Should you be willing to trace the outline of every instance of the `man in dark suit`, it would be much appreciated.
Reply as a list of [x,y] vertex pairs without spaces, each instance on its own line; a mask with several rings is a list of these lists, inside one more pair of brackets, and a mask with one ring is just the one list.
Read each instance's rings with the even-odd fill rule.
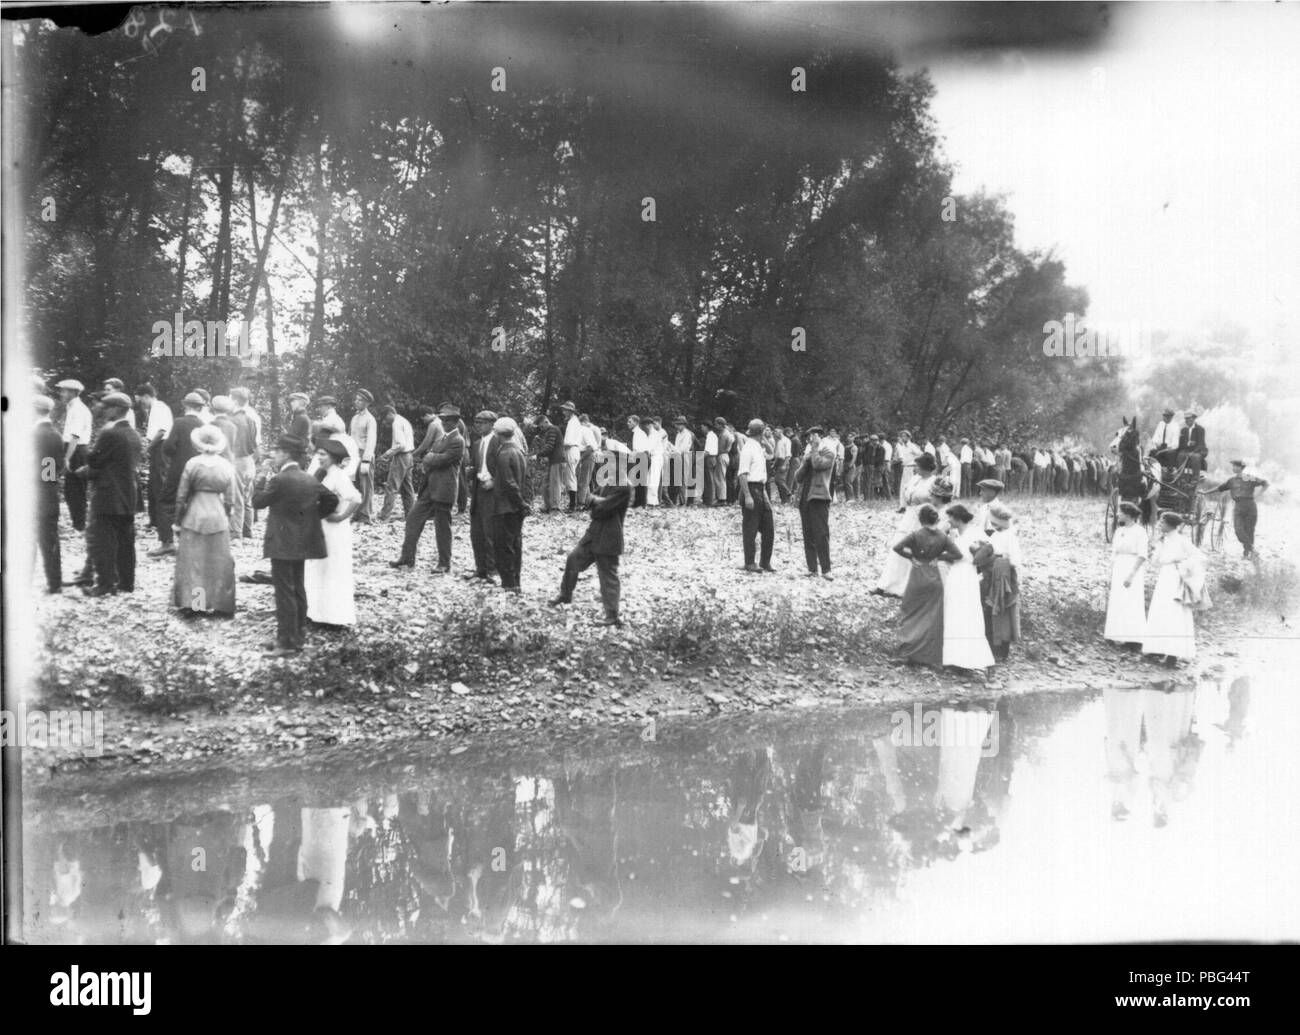
[[270,558],[276,606],[277,639],[264,654],[269,657],[285,657],[302,649],[307,608],[304,578],[305,559],[323,559],[327,556],[320,515],[334,512],[339,498],[300,468],[307,442],[294,436],[282,435],[278,440],[272,457],[272,468],[276,473],[253,493],[253,507],[268,510],[263,556]]
[[163,443],[161,452],[166,464],[166,474],[159,506],[157,527],[160,543],[158,547],[148,552],[148,557],[159,557],[176,553],[173,527],[176,516],[177,494],[182,473],[186,464],[198,451],[192,440],[192,432],[204,424],[200,413],[206,402],[196,391],[184,396],[185,413],[174,421],[172,428]]
[[37,483],[36,492],[37,545],[42,558],[48,593],[61,593],[62,580],[60,543],[58,533],[59,503],[59,484],[64,466],[64,451],[62,437],[50,419],[54,401],[45,395],[35,397],[37,419],[34,435],[36,442]]
[[474,418],[476,436],[466,453],[465,472],[469,488],[470,530],[471,543],[475,564],[474,575],[465,577],[490,581],[496,569],[492,546],[492,533],[493,491],[490,480],[486,474],[486,454],[493,442],[492,427],[498,417],[491,410],[482,410]]
[[527,462],[516,438],[516,425],[510,418],[498,418],[493,430],[497,445],[489,447],[487,460],[493,487],[493,516],[494,554],[501,580],[501,587],[516,594],[520,592],[520,581],[523,519],[531,513]]
[[[617,483],[601,494],[594,494],[589,498],[591,521],[583,537],[567,557],[559,594],[549,602],[552,607],[570,603],[580,574],[594,563],[597,567],[601,597],[604,609],[604,619],[595,624],[607,626],[621,626],[620,601],[619,559],[624,549],[624,520],[632,495],[631,487]],[[603,454],[598,457],[597,464],[608,463]]]
[[414,567],[417,546],[425,525],[431,516],[434,520],[438,559],[434,574],[444,574],[450,571],[452,544],[451,511],[456,501],[461,468],[464,458],[464,440],[459,430],[460,412],[455,406],[444,404],[438,414],[444,433],[426,452],[420,463],[427,477],[418,500],[406,519],[404,542],[399,560],[390,562],[391,567]]
[[98,435],[87,459],[86,473],[91,489],[89,512],[92,518],[88,531],[89,547],[95,574],[95,586],[82,588],[85,595],[94,597],[133,591],[135,570],[134,521],[137,504],[137,469],[143,452],[140,438],[126,418],[132,404],[130,397],[120,392],[109,392],[101,402],[105,417],[105,425]]
[[1196,422],[1197,414],[1189,411],[1185,416],[1185,426],[1179,429],[1179,451],[1197,453],[1201,458],[1202,462],[1201,467],[1205,466],[1204,462],[1208,455],[1205,437],[1205,429]]

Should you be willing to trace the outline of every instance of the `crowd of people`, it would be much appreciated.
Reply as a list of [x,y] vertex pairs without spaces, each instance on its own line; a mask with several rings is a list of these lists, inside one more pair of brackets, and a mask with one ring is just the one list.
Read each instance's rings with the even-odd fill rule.
[[[621,626],[619,564],[629,508],[669,506],[739,506],[745,571],[773,572],[774,503],[793,504],[799,512],[807,577],[832,580],[829,520],[831,503],[878,499],[897,501],[898,522],[874,594],[900,600],[902,631],[898,662],[983,671],[1006,659],[1019,633],[1021,555],[1007,495],[1107,492],[1111,462],[1097,454],[955,441],[842,430],[832,426],[782,427],[752,419],[742,435],[723,416],[695,426],[679,415],[670,434],[658,416],[630,416],[622,438],[567,402],[530,422],[531,435],[511,416],[481,409],[467,421],[455,405],[418,407],[415,424],[361,388],[346,422],[333,396],[292,392],[283,428],[268,432],[245,387],[215,396],[199,388],[184,395],[178,417],[147,383],[128,396],[120,379],[108,379],[88,408],[82,383],[69,378],[56,384],[62,403],[38,393],[39,534],[49,593],[77,584],[91,597],[135,590],[135,515],[142,510],[159,538],[148,558],[174,557],[173,605],[185,615],[234,614],[236,579],[232,542],[252,536],[259,512],[266,511],[263,554],[270,567],[238,577],[275,588],[277,634],[266,653],[283,657],[301,650],[307,627],[355,625],[352,526],[393,520],[400,499],[405,527],[401,548],[390,567],[413,569],[424,527],[435,524],[435,577],[451,574],[453,510],[468,511],[473,567],[461,576],[520,592],[523,522],[532,514],[537,484],[542,513],[588,514],[591,524],[568,557],[552,606],[570,604],[581,571],[596,566],[605,625]],[[1162,572],[1150,613],[1137,622],[1132,604],[1132,573],[1111,588],[1118,615],[1106,636],[1157,647],[1164,658],[1189,657],[1184,626],[1175,634],[1165,598],[1170,570],[1184,580],[1193,546],[1166,526],[1153,561]],[[60,480],[72,527],[86,536],[86,566],[64,584],[58,535]],[[1136,542],[1127,530],[1117,538],[1116,571]],[[384,502],[376,514],[376,474],[381,476]],[[1206,606],[1203,593],[1187,593],[1193,607]],[[1246,489],[1230,480],[1218,490]]]

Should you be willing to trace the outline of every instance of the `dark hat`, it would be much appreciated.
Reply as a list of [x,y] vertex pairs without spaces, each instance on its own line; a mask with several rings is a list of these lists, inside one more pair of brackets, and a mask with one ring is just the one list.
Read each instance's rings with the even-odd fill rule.
[[494,412],[489,410],[481,410],[475,415],[474,419],[476,422],[481,421],[494,422],[498,419],[498,415]]
[[932,497],[943,499],[951,499],[953,495],[953,486],[951,481],[944,477],[939,477],[934,480],[930,492]]
[[390,404],[386,404],[379,409],[379,415],[385,417],[389,415],[395,415],[396,411],[394,406]]
[[1162,416],[1168,417],[1173,416],[1175,411],[1169,408],[1167,408],[1162,412]]
[[132,406],[132,401],[129,396],[121,392],[116,391],[107,393],[102,399],[101,404],[105,406],[125,408],[129,410]]
[[295,455],[300,455],[306,450],[307,446],[303,439],[297,436],[287,434],[283,434],[278,437],[276,444],[276,448]]
[[316,405],[320,405],[337,406],[337,400],[332,395],[324,395],[319,397],[315,401]]
[[819,435],[824,435],[826,430],[820,425],[813,425],[805,430],[805,434],[811,434],[815,433]]
[[359,397],[364,399],[368,405],[374,403],[374,395],[368,390],[361,388],[356,391],[354,398]]
[[720,427],[725,426],[726,422],[723,417],[718,416],[713,422],[715,426]]
[[340,461],[348,458],[348,452],[345,445],[339,439],[331,438],[325,438],[317,441],[317,448],[324,451],[336,461]]
[[1246,465],[1245,461],[1241,459],[1234,459],[1229,462],[1233,466],[1240,467],[1244,468]]
[[929,471],[934,471],[937,467],[937,461],[931,454],[923,452],[915,458],[914,465],[918,468]]
[[108,378],[102,383],[106,386],[114,390],[121,391],[125,388],[124,382],[120,379],[115,377],[113,378]]
[[448,403],[444,403],[440,408],[438,414],[440,418],[445,417],[460,418],[461,414],[457,407]]
[[1000,492],[1004,491],[1005,487],[1003,483],[995,479],[985,479],[976,483],[976,488],[984,488]]
[[560,407],[561,410],[567,410],[576,412],[576,408],[575,404],[571,401],[565,401]]
[[674,425],[687,425],[688,423],[687,418],[683,415],[678,415],[674,420]]

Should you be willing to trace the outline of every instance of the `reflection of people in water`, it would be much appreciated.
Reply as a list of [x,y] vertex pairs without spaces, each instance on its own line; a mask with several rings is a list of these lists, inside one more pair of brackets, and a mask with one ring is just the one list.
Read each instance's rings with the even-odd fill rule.
[[399,801],[394,793],[372,802],[363,798],[354,802],[348,820],[350,841],[346,858],[342,916],[352,923],[363,942],[386,941],[406,934],[410,925],[418,919],[420,901],[412,848],[399,820]]
[[771,747],[742,753],[736,761],[731,784],[727,847],[730,864],[744,875],[753,875],[769,833],[761,824],[761,808],[771,783]]
[[234,906],[236,890],[243,876],[245,857],[242,841],[242,818],[230,812],[218,812],[202,816],[179,818],[172,823],[166,855],[166,867],[171,891],[169,915],[178,940],[183,943],[207,943],[219,940],[221,925]]
[[1225,721],[1215,725],[1227,735],[1227,750],[1231,751],[1235,745],[1245,734],[1245,725],[1250,703],[1250,677],[1246,675],[1239,675],[1232,680],[1228,692],[1228,715]]
[[783,855],[786,871],[801,880],[806,879],[825,885],[827,880],[826,866],[826,840],[823,822],[827,802],[824,795],[826,743],[819,739],[812,744],[802,747],[797,758],[794,783],[790,793],[790,821],[782,836]]
[[580,774],[571,778],[556,780],[557,821],[565,839],[563,852],[567,873],[564,895],[569,907],[577,911],[585,924],[612,918],[623,904],[623,893],[618,870],[618,829],[617,825],[618,769],[615,765],[607,775],[591,779]]
[[1194,687],[1190,684],[1176,684],[1170,681],[1153,688],[1131,689],[1107,689],[1103,693],[1106,722],[1106,756],[1108,773],[1112,786],[1112,817],[1120,821],[1127,819],[1132,811],[1139,783],[1138,760],[1144,742],[1148,760],[1154,824],[1159,827],[1167,825],[1169,804],[1185,799],[1190,791],[1202,743],[1193,731]]

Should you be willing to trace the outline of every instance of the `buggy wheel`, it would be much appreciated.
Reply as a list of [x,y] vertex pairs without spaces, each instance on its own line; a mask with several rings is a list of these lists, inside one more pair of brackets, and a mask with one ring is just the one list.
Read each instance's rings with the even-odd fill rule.
[[1105,516],[1105,538],[1108,543],[1112,543],[1117,525],[1119,494],[1117,489],[1113,489],[1109,496]]

